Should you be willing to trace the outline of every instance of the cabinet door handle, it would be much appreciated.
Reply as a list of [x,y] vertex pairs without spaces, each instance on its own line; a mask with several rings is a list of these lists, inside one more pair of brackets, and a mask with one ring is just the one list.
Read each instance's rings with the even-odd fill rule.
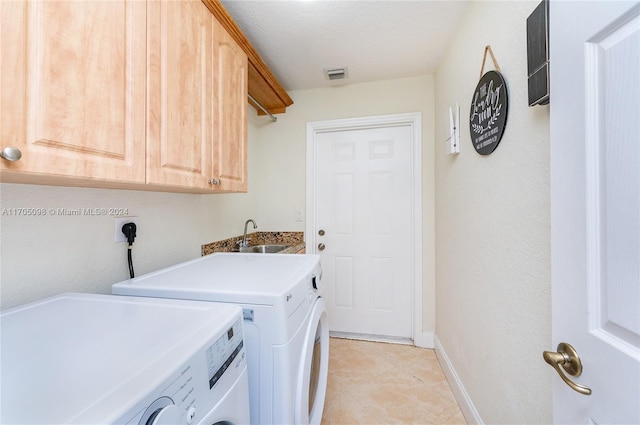
[[17,161],[21,158],[22,155],[20,150],[19,149],[14,147],[8,146],[3,149],[0,153],[0,157],[4,159],[12,162]]
[[217,181],[215,178],[213,179],[208,180],[208,184],[216,186],[220,186],[221,184],[221,179],[217,179]]
[[321,243],[318,246],[318,250],[321,251],[323,251],[325,248],[325,244]]

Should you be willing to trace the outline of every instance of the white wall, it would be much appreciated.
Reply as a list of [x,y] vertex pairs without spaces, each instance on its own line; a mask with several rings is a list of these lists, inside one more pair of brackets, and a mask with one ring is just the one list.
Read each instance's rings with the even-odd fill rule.
[[[540,1],[472,1],[458,32],[435,76],[436,97],[435,164],[437,337],[483,422],[494,424],[552,423],[552,394],[550,376],[540,353],[549,347],[551,339],[550,256],[549,110],[540,106],[532,108],[527,107],[526,54],[526,18]],[[482,156],[476,153],[470,141],[468,121],[471,98],[478,80],[485,45],[491,45],[509,89],[509,112],[506,129],[501,143],[490,156]],[[457,156],[446,156],[444,141],[447,137],[448,108],[456,102],[461,105],[461,153]],[[485,71],[494,68],[488,56]]]
[[0,308],[4,309],[67,291],[110,293],[112,284],[128,278],[127,248],[125,243],[114,243],[114,218],[107,216],[66,216],[49,214],[43,217],[10,215],[7,211],[13,208],[43,208],[47,210],[61,208],[127,208],[129,216],[137,216],[138,228],[133,254],[135,273],[139,275],[200,256],[202,244],[242,234],[244,221],[256,211],[256,181],[260,178],[254,169],[256,162],[255,147],[256,131],[252,118],[249,127],[249,194],[222,194],[208,195],[167,193],[140,191],[76,188],[0,183],[0,227]]
[[262,178],[255,184],[258,191],[260,210],[257,220],[259,225],[262,220],[277,228],[289,228],[300,231],[306,230],[304,222],[295,222],[295,209],[300,208],[304,211],[305,197],[306,123],[312,121],[414,112],[422,112],[423,146],[423,255],[423,317],[422,330],[433,332],[435,328],[434,242],[433,227],[434,212],[433,201],[433,129],[434,79],[432,75],[310,90],[293,91],[289,93],[295,103],[290,107],[285,115],[278,116],[278,123],[272,123],[265,117],[259,127],[259,142],[255,149],[259,160],[255,170]]

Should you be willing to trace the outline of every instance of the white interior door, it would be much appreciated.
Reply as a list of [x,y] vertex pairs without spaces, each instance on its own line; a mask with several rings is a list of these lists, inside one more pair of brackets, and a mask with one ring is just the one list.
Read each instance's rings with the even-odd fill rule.
[[578,394],[554,375],[554,419],[555,423],[640,424],[640,2],[591,2],[550,1],[551,135],[552,273],[553,325],[553,352],[559,342],[568,342],[574,346],[582,360],[584,373],[579,377],[568,377],[593,390],[590,396]]
[[401,124],[318,132],[315,137],[314,179],[315,183],[313,250],[321,256],[323,271],[323,295],[327,301],[329,328],[334,334],[341,333],[353,336],[413,339],[414,241],[414,167],[413,126]]

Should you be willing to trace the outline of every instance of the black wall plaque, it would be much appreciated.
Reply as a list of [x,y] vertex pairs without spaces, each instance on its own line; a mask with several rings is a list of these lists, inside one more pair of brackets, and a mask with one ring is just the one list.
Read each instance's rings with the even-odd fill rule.
[[479,154],[487,155],[493,152],[498,145],[503,135],[507,120],[508,106],[508,93],[506,83],[501,73],[497,71],[489,71],[482,76],[476,88],[472,98],[470,109],[470,133],[473,146]]
[[528,75],[528,98],[529,106],[549,104],[549,51],[548,23],[549,13],[547,0],[543,0],[536,8],[527,19],[526,27],[527,29],[527,53]]

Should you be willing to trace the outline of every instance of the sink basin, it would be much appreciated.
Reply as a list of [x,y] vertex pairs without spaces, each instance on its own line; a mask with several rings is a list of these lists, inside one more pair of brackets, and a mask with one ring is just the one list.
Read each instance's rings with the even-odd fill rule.
[[290,247],[290,245],[278,244],[264,244],[262,245],[257,245],[239,248],[238,252],[247,253],[274,253],[279,252],[285,249]]

